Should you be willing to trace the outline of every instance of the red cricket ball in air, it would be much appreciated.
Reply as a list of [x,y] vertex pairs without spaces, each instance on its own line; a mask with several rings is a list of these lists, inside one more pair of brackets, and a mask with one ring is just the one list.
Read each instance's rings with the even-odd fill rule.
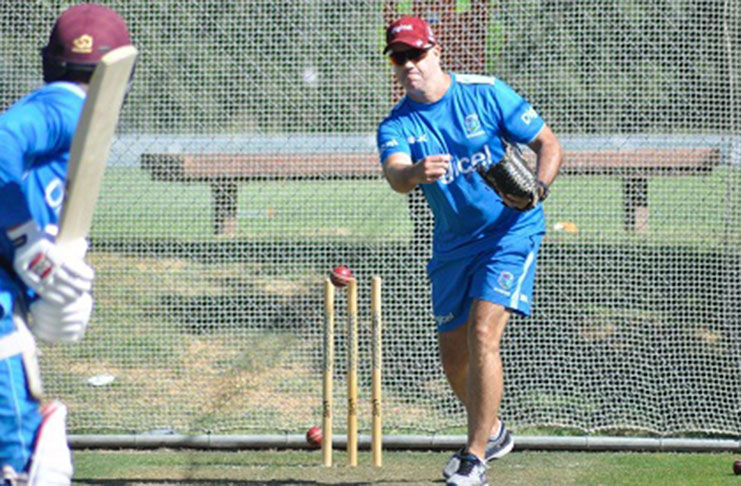
[[346,266],[342,265],[337,265],[332,271],[329,276],[330,280],[335,287],[341,288],[346,287],[349,282],[353,279],[353,275],[350,269]]

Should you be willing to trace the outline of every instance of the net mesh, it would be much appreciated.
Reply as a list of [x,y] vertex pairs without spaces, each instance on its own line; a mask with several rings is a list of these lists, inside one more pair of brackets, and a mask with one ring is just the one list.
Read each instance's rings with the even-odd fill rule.
[[[349,266],[359,280],[359,400],[361,433],[370,430],[370,277],[383,277],[384,428],[388,433],[461,431],[466,419],[440,371],[425,268],[430,252],[431,217],[419,192],[399,196],[383,181],[375,148],[375,129],[400,95],[383,55],[383,24],[405,12],[425,16],[439,35],[444,66],[460,72],[495,74],[526,96],[557,133],[567,152],[567,162],[545,205],[548,225],[538,264],[533,318],[512,318],[502,342],[507,385],[501,414],[512,426],[556,426],[588,431],[637,431],[664,435],[741,434],[741,297],[741,146],[739,77],[741,5],[733,1],[646,0],[512,1],[182,0],[104,1],[125,16],[141,55],[109,163],[94,220],[89,258],[96,270],[94,319],[82,344],[43,348],[42,366],[48,396],[61,397],[70,407],[69,428],[72,433],[176,433],[301,432],[321,422],[323,279],[337,263]],[[67,1],[33,1],[0,3],[0,99],[4,108],[41,83],[38,50]],[[345,427],[346,294],[338,291],[334,406],[338,431]]]

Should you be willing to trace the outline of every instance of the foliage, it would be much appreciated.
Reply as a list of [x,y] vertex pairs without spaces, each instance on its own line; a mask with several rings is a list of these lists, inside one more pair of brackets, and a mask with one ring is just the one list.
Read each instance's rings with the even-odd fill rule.
[[[372,132],[391,106],[391,73],[380,52],[381,1],[208,0],[186,1],[111,0],[103,2],[119,10],[129,23],[136,44],[142,52],[135,83],[125,115],[125,130],[132,132],[213,133],[293,133]],[[623,0],[611,1],[493,0],[487,39],[487,66],[529,97],[559,133],[730,132],[738,114],[741,92],[738,82],[740,9],[727,9],[720,0]],[[3,47],[0,62],[1,104],[6,105],[40,82],[38,49],[45,41],[52,21],[68,2],[53,0],[46,2],[15,2],[11,8],[0,8],[0,37]],[[414,2],[401,2],[408,11]]]

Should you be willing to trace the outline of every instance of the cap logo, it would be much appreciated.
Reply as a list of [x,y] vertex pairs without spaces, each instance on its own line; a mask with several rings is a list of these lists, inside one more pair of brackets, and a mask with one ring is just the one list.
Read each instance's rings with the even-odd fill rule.
[[72,52],[77,53],[82,53],[87,54],[92,52],[93,48],[93,37],[87,34],[84,34],[79,37],[73,40],[72,45]]
[[402,25],[397,26],[392,29],[392,34],[395,34],[403,30],[407,30],[412,31],[414,26],[410,25],[400,24]]

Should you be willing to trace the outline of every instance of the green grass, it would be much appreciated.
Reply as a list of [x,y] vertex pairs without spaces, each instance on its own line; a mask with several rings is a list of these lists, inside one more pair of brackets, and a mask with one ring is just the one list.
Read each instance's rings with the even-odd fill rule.
[[[702,176],[658,177],[650,178],[648,187],[649,229],[644,235],[624,231],[623,191],[622,182],[619,178],[595,177],[559,177],[554,185],[551,198],[545,203],[546,214],[549,224],[547,237],[567,242],[576,240],[603,241],[612,245],[639,243],[662,245],[688,245],[707,247],[727,243],[741,249],[741,220],[737,209],[741,206],[741,191],[737,190],[741,182],[741,171],[726,167],[714,169],[711,174]],[[573,235],[551,231],[555,222],[571,221],[578,227],[578,239]]]
[[[741,248],[741,238],[738,209],[741,205],[741,171],[722,166],[706,176],[654,177],[649,181],[649,232],[637,235],[626,232],[623,227],[623,191],[621,179],[601,177],[560,177],[555,184],[546,207],[550,233],[548,237],[569,242],[577,240],[598,241],[607,240],[611,243],[647,242],[653,244],[689,244],[707,248],[726,242]],[[409,240],[413,234],[406,197],[393,192],[383,179],[368,181],[271,181],[239,184],[238,236],[255,240],[338,240],[368,243],[390,241]],[[197,240],[212,238],[212,205],[210,187],[204,183],[183,183],[153,182],[143,170],[129,167],[108,168],[93,227],[93,238],[166,238]],[[554,222],[574,222],[579,229],[578,236],[551,231]]]
[[[368,451],[360,451],[358,468],[351,468],[346,465],[346,454],[336,450],[332,469],[321,467],[321,451],[242,451],[238,452],[157,450],[153,451],[76,451],[74,456],[76,467],[75,484],[82,486],[218,485],[283,485],[338,484],[419,485],[442,484],[441,468],[450,456],[450,451],[432,452],[385,451],[383,468],[372,468]],[[606,485],[662,485],[683,486],[738,485],[741,478],[733,476],[732,465],[737,456],[729,453],[702,454],[674,453],[625,453],[531,452],[514,453],[492,464],[488,476],[491,484],[541,485]]]
[[[412,226],[407,214],[405,196],[393,192],[382,179],[367,181],[285,181],[275,181],[244,183],[239,186],[238,227],[239,236],[254,239],[303,239],[332,238],[357,240],[368,242],[384,239],[410,238]],[[136,168],[109,168],[107,172],[95,216],[93,237],[112,238],[170,238],[196,240],[212,237],[212,204],[210,186],[204,183],[178,183],[154,182],[142,171]]]
[[[169,427],[179,433],[294,432],[310,425],[321,412],[319,358],[321,339],[321,278],[326,274],[327,260],[335,258],[333,242],[346,242],[341,251],[355,244],[408,241],[412,234],[406,198],[391,191],[384,181],[266,182],[240,185],[240,239],[266,242],[243,252],[239,245],[219,245],[210,233],[210,190],[206,184],[154,183],[138,168],[114,168],[107,172],[93,235],[104,240],[135,239],[196,241],[196,255],[178,251],[177,243],[165,255],[99,247],[88,256],[96,271],[96,310],[85,340],[76,346],[45,348],[42,362],[49,396],[61,396],[70,406],[69,427],[75,433],[136,433]],[[721,167],[708,176],[653,179],[649,185],[652,215],[650,231],[644,235],[626,234],[622,227],[622,185],[617,179],[577,177],[559,179],[547,204],[549,226],[558,221],[575,221],[580,231],[576,234],[550,231],[551,249],[574,244],[614,247],[679,245],[696,246],[689,256],[723,243],[740,247],[738,211],[727,225],[725,217],[738,204],[739,192],[725,190],[729,181],[738,186],[740,172]],[[419,386],[388,387],[384,396],[390,428],[417,433],[414,425],[432,423],[441,430],[461,424],[459,416],[442,412],[436,405],[450,400],[450,393],[441,376]],[[594,303],[579,308],[576,322],[589,337],[612,329],[638,328],[647,322],[670,322],[671,309],[655,315]],[[539,410],[572,409],[589,414],[595,398],[535,393],[520,399]],[[283,261],[278,254],[286,241],[318,241],[329,249],[326,253],[311,249]],[[553,271],[555,285],[569,287],[560,272],[571,263],[554,251],[542,267]],[[427,317],[417,308],[388,320],[389,329],[415,326]],[[388,270],[390,263],[372,258],[356,262],[357,274]],[[113,374],[117,380],[109,386],[91,387],[86,380],[98,374]],[[598,292],[604,283],[594,275],[601,269],[588,269],[592,278],[586,291]],[[684,299],[703,298],[696,308],[706,308],[704,293],[691,291]],[[388,309],[406,308],[409,301],[388,299]],[[692,351],[708,344],[683,335]],[[414,295],[398,292],[389,297],[411,299]],[[387,288],[399,288],[392,277]],[[573,319],[556,313],[556,319]]]

